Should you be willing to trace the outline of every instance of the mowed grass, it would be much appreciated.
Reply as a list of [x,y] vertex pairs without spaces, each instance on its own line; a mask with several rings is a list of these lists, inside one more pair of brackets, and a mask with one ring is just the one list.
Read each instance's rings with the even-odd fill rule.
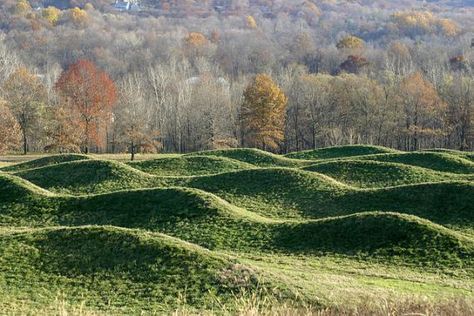
[[462,174],[474,174],[474,162],[458,155],[453,155],[448,153],[438,152],[412,152],[410,153],[380,154],[376,155],[360,156],[358,159],[370,160],[384,162],[392,162],[399,163],[431,169],[436,171],[447,172]]
[[260,167],[273,167],[277,166],[282,167],[292,167],[303,166],[311,163],[311,161],[307,161],[303,160],[286,158],[286,157],[274,154],[260,150],[256,149],[245,148],[243,149],[236,149],[218,150],[206,151],[190,154],[187,155],[192,155],[224,157],[229,158],[251,164]]
[[470,180],[474,179],[474,174],[459,174],[436,171],[420,167],[398,163],[364,160],[343,160],[335,161],[331,161],[318,163],[304,168],[304,170],[316,172],[329,176],[342,182],[356,187],[365,188],[373,188],[393,186],[410,184],[456,180]]
[[338,146],[319,149],[311,150],[289,153],[284,157],[295,159],[319,160],[324,159],[344,158],[358,156],[387,153],[395,153],[399,151],[383,147],[378,146],[360,145],[353,145],[351,146]]
[[223,157],[203,156],[181,156],[179,157],[166,157],[129,163],[132,167],[151,174],[161,176],[194,176],[214,174],[239,170],[256,168],[251,164]]
[[[87,160],[72,161],[59,164],[48,165],[33,169],[21,170],[13,173],[41,187],[54,191],[77,193],[107,192],[116,190],[137,188],[142,187],[147,187],[152,180],[152,176],[119,162],[104,160],[91,159]],[[6,171],[11,170],[7,168]]]
[[196,189],[176,188],[165,188],[129,191],[79,197],[48,194],[10,176],[5,176],[2,182],[4,188],[1,193],[15,192],[18,198],[2,205],[0,215],[2,222],[20,226],[54,226],[111,225],[129,228],[137,228],[166,233],[213,250],[256,252],[302,253],[309,255],[327,254],[328,253],[388,259],[402,258],[405,263],[415,263],[424,262],[426,266],[458,265],[460,259],[470,256],[473,241],[469,238],[443,227],[417,217],[387,212],[374,212],[356,213],[348,216],[330,217],[319,220],[293,221],[274,220],[263,217],[234,206],[211,194]]
[[[272,310],[281,314],[352,314],[356,311],[372,314],[401,313],[468,314],[473,307],[474,269],[474,186],[471,153],[437,150],[409,153],[373,146],[342,146],[281,156],[254,149],[219,150],[182,155],[153,155],[137,162],[125,163],[126,156],[108,156],[56,155],[0,168],[0,310],[10,313],[34,314],[39,312],[59,315],[57,301],[68,311],[102,314],[170,313],[177,310],[184,314],[209,313],[264,313]],[[373,306],[367,302],[387,302]]]
[[16,172],[47,166],[68,162],[91,159],[88,155],[72,154],[66,154],[64,155],[59,155],[47,156],[42,158],[30,160],[23,162],[18,163],[8,167],[1,169],[6,172]]
[[178,307],[180,303],[210,308],[217,295],[223,304],[240,292],[267,286],[264,281],[260,282],[258,273],[243,265],[239,265],[228,257],[215,254],[204,249],[161,234],[103,226],[85,226],[87,227],[34,229],[16,232],[12,231],[0,234],[0,272],[5,278],[0,278],[0,306],[6,308],[25,297],[39,305],[49,303],[59,294],[67,297],[70,304],[85,302],[90,308],[130,314],[164,310]]

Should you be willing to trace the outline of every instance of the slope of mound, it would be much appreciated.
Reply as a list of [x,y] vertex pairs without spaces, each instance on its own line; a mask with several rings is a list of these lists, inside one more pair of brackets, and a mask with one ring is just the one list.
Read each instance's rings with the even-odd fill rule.
[[188,155],[210,156],[225,157],[240,161],[261,167],[274,167],[278,166],[283,167],[295,167],[304,165],[309,163],[308,162],[296,160],[291,159],[264,151],[258,149],[244,148],[242,149],[234,149],[218,150],[206,151],[190,154]]
[[306,170],[321,173],[336,179],[340,181],[357,187],[366,188],[393,186],[406,184],[410,184],[451,180],[462,179],[463,176],[450,173],[437,172],[432,170],[414,166],[397,163],[382,162],[374,161],[348,160],[333,161],[324,162],[303,168]]
[[289,153],[284,157],[295,159],[317,160],[322,159],[329,159],[349,157],[360,156],[365,155],[387,153],[394,153],[398,151],[388,148],[379,146],[361,145],[348,145],[346,146],[340,146],[330,147],[312,150]]
[[458,156],[446,153],[436,152],[411,152],[407,153],[384,154],[361,156],[356,159],[358,159],[378,161],[399,163],[421,167],[438,171],[462,174],[470,174],[474,173],[474,163],[468,160]]
[[193,187],[216,194],[232,203],[258,213],[271,217],[301,217],[307,208],[311,213],[315,208],[319,210],[333,209],[333,202],[347,191],[352,189],[326,176],[302,170],[282,168],[269,168],[265,169],[247,170],[189,179],[181,185]]
[[439,223],[454,223],[461,225],[463,221],[470,226],[474,223],[474,212],[472,212],[474,203],[474,183],[467,181],[450,181],[391,187],[386,189],[357,189],[343,184],[321,174],[300,170],[280,168],[249,170],[188,179],[182,185],[196,188],[213,193],[235,205],[267,217],[283,219],[319,218],[339,216],[367,210],[394,211],[420,216]]
[[[70,226],[91,225],[111,225],[129,228],[138,228],[162,232],[210,249],[251,252],[273,252],[317,254],[326,253],[368,256],[386,258],[395,255],[403,257],[406,262],[436,261],[429,254],[441,256],[442,248],[459,236],[451,231],[416,217],[391,213],[365,213],[348,216],[309,221],[272,221],[231,205],[211,194],[193,189],[173,188],[114,192],[106,194],[77,197],[69,196],[54,196],[35,203],[23,202],[24,210],[0,209],[0,219],[3,224],[22,226],[66,225]],[[446,251],[456,256],[461,256],[461,250],[450,244]],[[448,265],[447,261],[439,265]]]
[[451,182],[428,183],[409,185],[366,191],[361,191],[354,193],[345,203],[354,203],[358,200],[364,199],[364,204],[371,207],[365,209],[386,210],[392,210],[400,212],[412,214],[443,224],[454,224],[462,226],[474,226],[474,183],[466,181],[449,181]]
[[51,193],[19,177],[4,173],[0,172],[0,205],[8,202],[17,201],[21,202],[24,198],[37,196],[42,195],[47,196],[51,196]]
[[[93,196],[89,196],[69,199],[67,203],[63,203],[59,211],[54,213],[55,222],[64,225],[85,225],[89,224],[110,225],[132,228],[139,228],[163,232],[210,249],[225,249],[229,250],[246,249],[254,249],[269,241],[267,225],[274,222],[258,215],[236,207],[211,194],[196,189],[176,188],[163,188],[120,192]],[[25,223],[29,219],[17,218],[15,222]],[[51,222],[52,213],[46,213],[48,217],[43,220]]]
[[214,174],[239,170],[256,168],[253,165],[243,162],[223,157],[205,156],[181,156],[179,157],[168,157],[129,163],[130,166],[136,169],[152,174],[160,176],[194,176]]
[[427,152],[447,153],[453,155],[459,156],[460,157],[472,161],[470,162],[474,162],[474,152],[470,151],[464,151],[449,149],[436,148],[434,149],[424,150]]
[[364,256],[368,255],[385,257],[391,260],[401,260],[405,262],[424,262],[439,266],[455,264],[459,266],[460,260],[470,259],[469,264],[473,264],[474,241],[441,226],[414,216],[389,213],[368,212],[334,218],[324,219],[306,223],[296,223],[284,229],[279,230],[280,235],[275,238],[275,245],[284,245],[294,251],[315,252],[329,252]]
[[43,188],[53,191],[73,193],[98,193],[124,189],[129,189],[142,187],[146,187],[151,182],[152,176],[121,163],[103,160],[84,160],[80,161],[76,161],[26,170],[14,174],[25,179]]
[[110,227],[89,227],[44,229],[13,233],[5,233],[0,236],[0,278],[11,280],[7,283],[0,282],[0,294],[10,299],[12,304],[16,300],[24,302],[25,296],[29,302],[38,304],[52,302],[57,296],[59,291],[71,302],[87,302],[88,307],[114,309],[118,312],[133,314],[139,311],[164,310],[174,309],[179,302],[202,308],[211,307],[215,302],[215,294],[224,302],[232,299],[233,292],[246,291],[252,293],[258,286],[265,287],[264,283],[258,283],[259,277],[254,271],[243,266],[234,264],[224,257],[219,257],[201,248],[164,235]]
[[268,231],[261,230],[266,224],[276,222],[232,205],[214,195],[195,189],[176,187],[120,191],[104,194],[80,196],[55,195],[41,189],[33,190],[36,186],[18,177],[8,176],[6,183],[0,190],[1,196],[9,197],[0,201],[0,224],[13,227],[32,226],[51,226],[110,225],[131,228],[138,228],[164,232],[211,249],[255,249],[256,245],[268,242]]
[[47,166],[68,162],[82,160],[88,160],[93,158],[86,155],[76,154],[62,154],[60,155],[54,155],[41,158],[25,162],[2,168],[2,171],[9,172],[17,172],[29,169],[37,168]]

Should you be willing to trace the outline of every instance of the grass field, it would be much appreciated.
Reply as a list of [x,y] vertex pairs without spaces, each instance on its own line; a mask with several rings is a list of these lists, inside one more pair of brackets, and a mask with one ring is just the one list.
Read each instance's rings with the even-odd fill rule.
[[408,153],[375,146],[341,146],[279,156],[254,149],[217,150],[183,155],[161,155],[139,156],[137,162],[128,162],[125,155],[95,155],[11,156],[2,158],[0,166],[0,310],[5,314],[99,315],[120,314],[196,314],[333,315],[474,314],[474,163],[472,154],[441,149]]

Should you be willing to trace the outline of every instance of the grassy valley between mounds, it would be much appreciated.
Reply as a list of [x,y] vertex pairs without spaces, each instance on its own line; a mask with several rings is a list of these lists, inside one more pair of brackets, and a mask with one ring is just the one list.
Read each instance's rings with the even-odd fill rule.
[[319,311],[324,315],[365,313],[374,314],[432,313],[437,314],[469,314],[474,311],[474,166],[472,154],[441,149],[408,153],[375,146],[342,146],[290,154],[282,156],[251,149],[218,150],[182,155],[160,155],[127,164],[113,156],[55,155],[0,167],[0,309],[7,314],[94,314],[224,313],[305,314]]

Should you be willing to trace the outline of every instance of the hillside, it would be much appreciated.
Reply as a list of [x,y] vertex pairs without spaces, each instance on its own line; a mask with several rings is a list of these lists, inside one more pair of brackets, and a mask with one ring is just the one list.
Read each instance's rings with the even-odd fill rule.
[[362,309],[370,313],[380,314],[380,305],[365,306],[366,299],[386,301],[411,314],[430,309],[435,314],[446,307],[439,299],[454,300],[451,306],[468,311],[474,299],[474,188],[472,162],[466,153],[441,150],[408,153],[380,147],[349,146],[328,148],[282,156],[251,149],[220,150],[172,156],[154,156],[150,159],[129,163],[79,155],[50,156],[0,168],[0,308],[11,313],[54,313],[60,303],[71,314],[81,309],[90,313],[107,314],[167,313],[180,310],[186,313],[214,312],[222,306],[229,313],[245,310],[263,311],[276,308],[292,314],[299,310],[315,311],[326,307],[328,311]]

